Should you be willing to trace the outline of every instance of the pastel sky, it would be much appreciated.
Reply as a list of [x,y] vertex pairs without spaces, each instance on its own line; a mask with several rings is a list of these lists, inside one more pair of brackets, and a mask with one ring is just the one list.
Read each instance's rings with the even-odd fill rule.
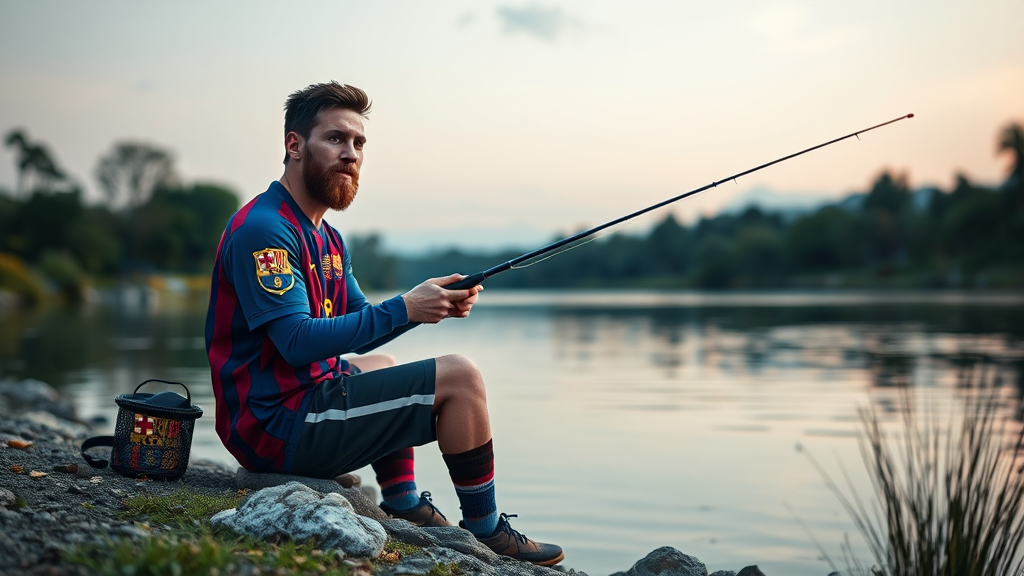
[[[865,189],[883,168],[906,172],[914,186],[949,186],[958,171],[984,184],[1001,182],[1009,159],[996,156],[996,135],[1009,121],[1024,121],[1024,3],[1019,0],[859,0],[855,2],[794,0],[651,1],[545,1],[201,2],[0,0],[0,131],[21,127],[46,144],[94,198],[99,196],[92,173],[98,157],[119,139],[145,140],[173,150],[184,179],[227,183],[248,200],[281,174],[283,102],[287,94],[310,83],[333,79],[364,88],[374,100],[359,198],[350,210],[327,218],[345,233],[379,231],[394,245],[407,248],[449,241],[486,247],[515,238],[523,245],[603,221],[791,152],[913,111],[916,117],[767,170],[684,201],[675,210],[684,219],[712,213],[742,195],[780,194],[825,200]],[[0,186],[14,188],[13,152],[1,149]]]

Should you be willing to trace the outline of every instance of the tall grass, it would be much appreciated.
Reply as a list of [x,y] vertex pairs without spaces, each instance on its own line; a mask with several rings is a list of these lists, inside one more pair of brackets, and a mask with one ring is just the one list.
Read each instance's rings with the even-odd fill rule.
[[943,425],[934,405],[918,408],[910,392],[905,390],[900,434],[891,434],[884,430],[878,414],[872,408],[860,411],[865,433],[860,448],[872,482],[876,501],[867,506],[856,492],[847,475],[850,497],[839,489],[816,460],[809,458],[842,503],[866,541],[876,565],[869,570],[873,576],[1003,576],[1024,574],[1021,545],[1024,535],[1024,444],[1024,434],[1017,422],[1005,417],[1000,387],[992,369],[976,366],[963,369],[959,388],[965,396],[963,414],[952,413]]

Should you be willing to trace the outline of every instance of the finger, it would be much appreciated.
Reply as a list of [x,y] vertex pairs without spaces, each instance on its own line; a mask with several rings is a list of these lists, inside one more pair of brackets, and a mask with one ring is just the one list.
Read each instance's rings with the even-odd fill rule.
[[451,303],[464,301],[474,295],[470,290],[447,290],[447,288],[441,296]]
[[441,277],[431,278],[426,281],[427,282],[440,286],[453,283],[465,278],[465,276],[459,273],[455,273],[445,277]]

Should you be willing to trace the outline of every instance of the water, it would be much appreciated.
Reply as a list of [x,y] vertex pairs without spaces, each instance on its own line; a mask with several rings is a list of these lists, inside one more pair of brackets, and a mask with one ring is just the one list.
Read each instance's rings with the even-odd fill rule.
[[[702,559],[712,571],[758,564],[766,574],[823,576],[832,570],[817,545],[843,570],[840,544],[846,534],[863,561],[870,561],[848,516],[797,445],[820,460],[837,480],[846,468],[853,488],[866,497],[871,489],[858,452],[859,408],[872,407],[894,422],[902,388],[911,384],[915,398],[951,407],[958,404],[957,366],[978,358],[997,367],[1011,405],[1024,387],[1024,296],[914,293],[714,294],[685,293],[505,292],[490,290],[470,318],[421,327],[383,348],[405,361],[458,352],[475,360],[487,379],[495,441],[499,509],[521,515],[513,524],[530,536],[564,546],[567,565],[598,576],[625,569],[654,548],[667,544]],[[148,309],[50,310],[31,314],[9,311],[0,316],[0,373],[34,377],[53,383],[75,399],[83,416],[104,415],[113,422],[113,397],[152,377],[183,381],[208,414],[198,421],[193,455],[235,464],[213,433],[213,404],[202,336],[205,298],[190,302],[168,301]],[[418,483],[450,517],[458,515],[458,504],[435,445],[417,448]],[[373,484],[372,470],[363,469],[363,483]]]

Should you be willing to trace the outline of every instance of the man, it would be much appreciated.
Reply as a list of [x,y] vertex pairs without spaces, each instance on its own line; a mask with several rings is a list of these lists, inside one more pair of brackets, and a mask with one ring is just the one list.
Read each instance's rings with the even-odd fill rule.
[[366,139],[363,124],[371,105],[363,90],[334,82],[312,85],[289,96],[285,106],[285,169],[282,177],[231,217],[220,242],[213,275],[206,339],[216,403],[216,429],[226,447],[248,470],[283,472],[329,479],[371,463],[383,494],[382,510],[421,526],[450,526],[425,493],[416,494],[412,447],[437,441],[455,487],[463,514],[461,525],[497,553],[543,565],[554,565],[564,558],[559,546],[534,542],[511,528],[506,514],[498,514],[495,500],[492,441],[483,380],[474,363],[456,354],[398,366],[389,355],[366,355],[346,361],[340,354],[369,352],[418,324],[468,316],[482,287],[451,291],[442,287],[463,277],[457,274],[428,280],[408,292],[377,305],[369,306],[352,274],[351,258],[338,232],[322,219],[327,210],[346,210],[356,195]]

